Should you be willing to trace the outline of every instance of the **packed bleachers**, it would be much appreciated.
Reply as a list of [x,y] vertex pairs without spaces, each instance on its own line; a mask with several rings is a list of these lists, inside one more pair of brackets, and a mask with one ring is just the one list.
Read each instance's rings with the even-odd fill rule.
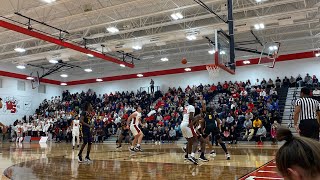
[[[72,120],[81,112],[82,104],[86,101],[91,101],[95,110],[94,122],[95,128],[94,134],[96,141],[101,141],[118,133],[119,125],[124,114],[129,114],[134,111],[136,106],[139,105],[143,108],[142,117],[143,122],[141,128],[145,135],[145,140],[157,142],[177,140],[181,135],[181,131],[179,125],[182,120],[183,110],[189,96],[194,96],[198,97],[197,102],[195,106],[201,108],[200,96],[203,96],[206,105],[213,108],[221,121],[221,128],[224,139],[234,143],[240,139],[250,140],[254,139],[258,141],[273,137],[271,129],[276,128],[281,121],[281,106],[279,102],[279,93],[283,88],[306,85],[312,87],[318,87],[318,81],[316,77],[307,75],[303,80],[300,75],[296,78],[289,78],[285,77],[282,81],[278,78],[274,81],[272,79],[259,81],[258,78],[253,84],[249,80],[245,82],[227,82],[209,85],[189,86],[185,89],[179,88],[170,88],[165,92],[158,91],[153,94],[149,94],[145,91],[136,93],[132,92],[120,92],[98,95],[91,90],[84,92],[72,94],[68,91],[64,91],[61,97],[53,97],[49,100],[44,100],[36,111],[35,115],[28,118],[24,117],[21,121],[18,120],[11,126],[7,128],[10,136],[14,137],[19,129],[23,129],[24,135],[38,136],[47,135],[51,138],[55,138],[57,142],[64,140],[70,141],[71,135],[70,125]],[[148,118],[147,113],[154,109],[156,113]],[[215,104],[213,100],[216,97],[217,101]]]

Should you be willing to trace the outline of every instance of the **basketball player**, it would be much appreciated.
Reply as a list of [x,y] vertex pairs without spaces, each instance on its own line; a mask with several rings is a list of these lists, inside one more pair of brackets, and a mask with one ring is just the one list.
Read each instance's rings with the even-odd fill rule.
[[86,102],[84,106],[84,111],[81,113],[80,122],[82,124],[83,142],[83,143],[80,150],[78,154],[78,160],[80,163],[83,162],[82,157],[82,153],[86,145],[88,144],[86,158],[85,156],[85,161],[87,162],[91,162],[90,156],[89,158],[92,142],[92,135],[91,130],[93,127],[93,125],[91,124],[93,108],[90,102]]
[[[142,141],[142,139],[144,135],[138,126],[139,126],[141,119],[141,114],[142,110],[141,107],[138,107],[136,112],[132,113],[129,117],[127,121],[127,129],[131,128],[130,129],[130,131],[133,133],[134,139],[132,143],[131,147],[129,147],[129,149],[131,152],[142,151],[140,146]],[[129,124],[130,122],[130,126],[129,128]],[[135,146],[136,144],[136,148]]]
[[[230,160],[230,155],[227,149],[225,144],[222,140],[220,134],[221,130],[220,129],[220,122],[216,115],[215,116],[212,108],[207,108],[207,113],[205,117],[205,127],[203,137],[207,142],[207,144],[211,145],[207,137],[212,133],[212,138],[215,137],[216,141],[219,142],[220,145],[226,154],[227,161],[228,160]],[[215,154],[214,149],[211,153],[211,155],[215,156]]]
[[193,145],[195,144],[197,135],[193,127],[194,123],[200,119],[201,118],[200,116],[194,117],[195,112],[195,108],[193,105],[195,102],[194,97],[189,97],[188,103],[190,104],[184,108],[183,120],[180,126],[181,128],[182,133],[183,137],[185,137],[187,141],[187,145],[185,159],[187,159],[193,163],[195,164],[199,164],[198,163],[194,156],[195,154],[196,153],[192,152]]
[[75,146],[75,137],[77,140],[77,146],[79,149],[80,139],[80,121],[78,115],[76,115],[74,120],[72,122],[72,138],[73,150]]
[[127,124],[128,114],[126,114],[122,117],[122,121],[120,125],[121,131],[121,132],[118,138],[117,143],[118,144],[117,149],[120,149],[122,146],[122,142],[128,135],[129,137],[129,129],[127,128]]

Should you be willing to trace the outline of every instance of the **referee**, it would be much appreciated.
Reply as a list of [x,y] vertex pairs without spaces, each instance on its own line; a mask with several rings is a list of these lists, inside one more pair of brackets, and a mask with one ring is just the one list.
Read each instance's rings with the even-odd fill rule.
[[[318,140],[319,142],[319,127],[320,111],[319,102],[309,97],[310,93],[310,89],[309,89],[305,87],[301,89],[300,98],[296,101],[296,105],[294,115],[294,124],[295,128],[300,135],[306,137]],[[298,122],[300,119],[300,123],[298,127]]]

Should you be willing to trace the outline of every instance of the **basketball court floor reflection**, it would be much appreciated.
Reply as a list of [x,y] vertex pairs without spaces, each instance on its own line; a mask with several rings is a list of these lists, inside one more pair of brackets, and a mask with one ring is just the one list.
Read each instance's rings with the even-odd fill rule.
[[11,144],[2,144],[0,156],[0,170],[3,172],[2,179],[99,179],[161,179],[222,179],[226,180],[231,179],[238,179],[253,171],[274,159],[278,146],[263,145],[265,146],[247,145],[243,144],[230,146],[229,148],[232,156],[231,160],[227,161],[223,152],[218,146],[216,149],[218,155],[214,158],[210,158],[210,162],[201,162],[197,167],[189,162],[183,160],[183,153],[181,149],[181,145],[169,144],[161,145],[144,145],[145,152],[131,154],[124,145],[123,151],[115,151],[115,145],[103,144],[93,144],[92,157],[93,162],[90,164],[78,164],[77,157],[78,150],[72,151],[70,144],[56,144],[52,143],[42,147],[38,144],[23,144],[19,145]]

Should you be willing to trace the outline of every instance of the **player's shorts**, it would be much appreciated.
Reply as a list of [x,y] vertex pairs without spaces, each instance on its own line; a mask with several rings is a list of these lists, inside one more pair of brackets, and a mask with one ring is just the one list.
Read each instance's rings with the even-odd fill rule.
[[79,136],[80,134],[79,128],[78,130],[74,129],[72,131],[72,136]]
[[212,134],[213,138],[214,137],[220,134],[220,132],[218,128],[213,126],[207,126],[204,131],[203,139],[204,138],[208,137],[212,132]]
[[139,127],[136,125],[130,125],[130,130],[133,134],[134,136],[138,135],[141,131]]
[[86,145],[86,143],[92,144],[92,139],[93,141],[92,136],[92,135],[90,131],[83,131],[83,141]]
[[186,123],[182,122],[180,126],[182,133],[183,137],[188,138],[196,137],[197,136],[193,128],[191,127],[190,129],[189,124],[190,123]]

